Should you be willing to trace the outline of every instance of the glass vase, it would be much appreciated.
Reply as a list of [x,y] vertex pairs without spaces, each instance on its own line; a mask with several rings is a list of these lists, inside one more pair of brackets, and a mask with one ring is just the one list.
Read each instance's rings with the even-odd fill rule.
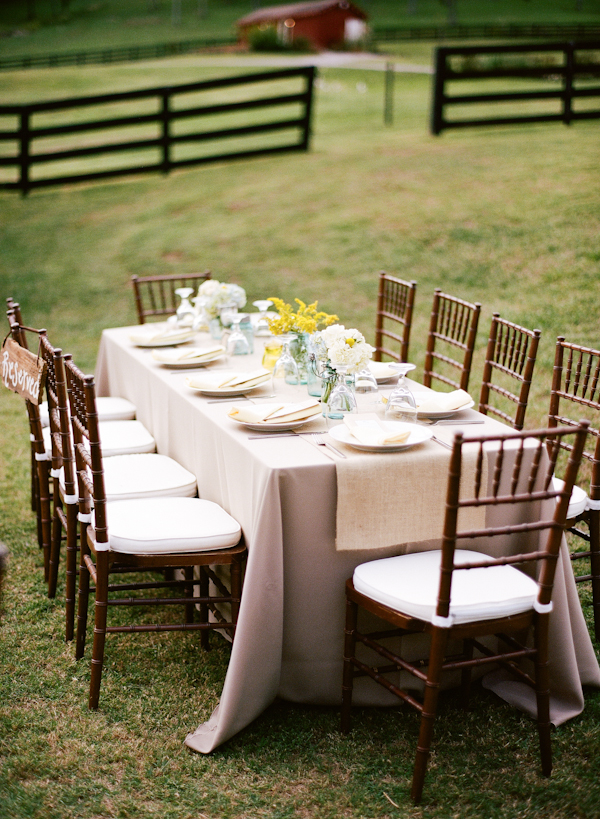
[[310,334],[306,333],[295,333],[291,339],[289,346],[289,350],[296,363],[298,370],[299,384],[307,384],[308,380],[309,362],[308,358],[309,352],[309,346]]

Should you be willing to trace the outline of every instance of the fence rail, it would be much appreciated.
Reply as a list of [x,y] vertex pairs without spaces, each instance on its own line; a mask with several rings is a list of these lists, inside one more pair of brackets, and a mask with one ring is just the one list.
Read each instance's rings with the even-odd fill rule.
[[[436,49],[434,81],[431,115],[431,132],[436,135],[447,129],[476,126],[494,126],[520,123],[561,122],[568,124],[575,120],[600,119],[600,109],[578,109],[574,107],[574,100],[600,97],[600,85],[588,86],[577,84],[600,76],[600,62],[591,60],[591,53],[600,51],[600,40],[593,41],[545,44],[527,44],[508,46],[441,47]],[[530,113],[500,117],[449,119],[444,114],[448,106],[533,101],[558,100],[562,104],[559,112]],[[539,80],[560,83],[560,87],[528,90],[452,95],[448,91],[448,83],[467,80],[486,80],[498,78]],[[517,59],[540,54],[540,64],[500,65],[503,55],[516,55]],[[560,57],[560,63],[547,57],[553,52]],[[457,65],[457,58],[462,58],[462,65]]]
[[[18,105],[0,106],[0,120],[14,118],[18,127],[0,129],[0,145],[13,142],[19,150],[11,155],[0,155],[0,168],[17,168],[19,178],[13,181],[0,181],[0,189],[19,190],[24,196],[33,188],[150,172],[167,173],[173,169],[210,162],[309,149],[315,67],[307,66],[217,79],[182,85]],[[125,165],[108,169],[92,169],[79,173],[33,177],[30,170],[36,165],[148,149],[158,150],[158,161]],[[176,107],[176,103],[186,95],[218,90],[247,89],[255,84],[302,80],[302,90],[272,95],[265,93],[255,98]],[[174,157],[173,150],[179,146],[194,146],[211,141],[221,142],[230,139],[272,134],[280,132],[281,142],[200,155]],[[106,140],[87,145],[73,144],[73,139],[61,148],[60,139],[139,126],[156,126],[155,135],[111,142]],[[147,101],[156,101],[156,110],[149,113],[135,113],[81,121],[77,119],[85,109]],[[264,121],[226,124],[222,116],[247,112],[268,112],[292,105],[292,113]],[[220,127],[178,133],[176,126],[184,121],[220,116]],[[35,125],[37,116],[73,111],[73,120],[57,124]],[[54,140],[59,146],[34,151],[34,144],[40,140]]]
[[416,40],[430,40],[434,41],[470,39],[524,39],[529,38],[556,39],[574,39],[581,40],[600,38],[600,24],[496,24],[458,25],[449,26],[389,27],[374,27],[373,37],[376,42]]
[[128,46],[73,52],[8,57],[0,59],[0,70],[15,70],[82,65],[105,64],[155,59],[190,53],[208,48],[220,48],[234,45],[236,41],[232,38],[215,38],[211,39],[193,40],[153,44]]

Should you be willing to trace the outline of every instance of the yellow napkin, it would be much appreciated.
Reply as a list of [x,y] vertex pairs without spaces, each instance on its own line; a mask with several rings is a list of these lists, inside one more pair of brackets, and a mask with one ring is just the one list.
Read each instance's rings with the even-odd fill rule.
[[236,420],[248,423],[259,423],[263,422],[282,423],[305,419],[317,414],[322,410],[318,401],[308,400],[309,401],[292,404],[271,404],[259,406],[242,406],[234,405],[228,414]]
[[399,443],[403,443],[407,441],[411,433],[411,428],[407,429],[404,424],[383,422],[377,417],[356,419],[351,417],[345,417],[344,422],[353,437],[365,445],[372,446],[384,446]]
[[264,421],[274,412],[275,412],[283,406],[282,404],[264,404],[259,406],[249,405],[244,406],[234,405],[229,412],[228,415],[237,421],[249,423],[259,423]]
[[206,348],[190,347],[173,350],[154,350],[151,355],[155,360],[164,363],[178,363],[183,362],[189,359],[201,361],[206,358],[214,356],[225,351],[222,345],[216,345]]
[[194,389],[214,391],[225,390],[242,387],[247,388],[256,385],[265,381],[271,377],[271,372],[262,368],[248,373],[223,372],[215,373],[209,373],[186,378],[186,384],[190,387]]
[[418,411],[422,413],[429,412],[447,412],[457,410],[471,402],[471,397],[466,391],[459,389],[449,393],[415,392],[414,395]]

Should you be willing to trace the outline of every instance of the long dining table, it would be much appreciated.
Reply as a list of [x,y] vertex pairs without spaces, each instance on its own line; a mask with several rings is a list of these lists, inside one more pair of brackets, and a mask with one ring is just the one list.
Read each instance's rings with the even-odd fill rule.
[[[365,561],[417,550],[439,548],[439,538],[420,526],[444,497],[445,483],[437,494],[430,491],[432,468],[441,463],[445,471],[449,452],[445,446],[466,419],[479,423],[463,429],[496,434],[508,427],[473,410],[457,415],[456,424],[436,425],[435,438],[411,450],[373,457],[335,443],[347,458],[343,459],[304,435],[278,436],[253,432],[227,415],[236,403],[270,401],[271,382],[236,397],[220,400],[189,388],[185,379],[201,372],[231,369],[250,372],[260,366],[263,344],[257,337],[253,355],[217,359],[202,370],[171,369],[154,360],[151,348],[137,347],[129,338],[139,327],[107,328],[102,334],[96,370],[97,395],[121,395],[136,404],[138,418],[155,436],[158,452],[169,455],[197,476],[199,496],[220,504],[241,524],[248,552],[238,624],[220,700],[210,718],[185,737],[185,743],[195,751],[209,753],[256,719],[278,697],[291,702],[338,706],[341,702],[345,585],[355,566]],[[583,686],[600,687],[600,671],[583,616],[565,542],[556,572],[550,630],[551,720],[556,726],[581,713],[584,707]],[[394,531],[387,540],[342,544],[337,540],[339,475],[348,469],[380,479],[388,498],[382,506],[383,534]],[[527,686],[507,678],[502,672],[491,672],[482,683],[510,703],[533,716],[536,712],[535,697]],[[368,680],[358,680],[353,702],[357,705],[397,705],[397,699]],[[358,497],[354,508],[346,503],[343,522],[347,532],[362,532],[365,507]],[[288,387],[287,400],[300,401],[308,398],[305,386]],[[309,421],[299,432],[326,430],[320,415]],[[403,475],[412,489],[410,504],[405,504],[400,490]],[[406,451],[423,459],[412,474]],[[213,342],[207,334],[198,334],[194,345],[206,346]],[[413,381],[414,390],[426,389]]]

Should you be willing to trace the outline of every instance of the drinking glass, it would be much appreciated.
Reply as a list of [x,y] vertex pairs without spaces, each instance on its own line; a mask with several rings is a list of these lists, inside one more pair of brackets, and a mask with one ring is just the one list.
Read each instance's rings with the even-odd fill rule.
[[195,316],[193,321],[192,328],[197,331],[202,331],[209,332],[209,326],[210,318],[206,310],[206,297],[201,297],[197,296],[192,300],[195,308]]
[[228,355],[247,355],[251,352],[248,340],[240,328],[240,324],[245,314],[238,314],[233,317],[232,326],[232,330],[227,341],[227,351]]
[[238,312],[238,306],[233,302],[222,306],[220,310],[220,317],[221,323],[223,327],[230,327],[232,323],[235,316]]
[[182,299],[176,311],[176,317],[177,325],[181,327],[192,327],[195,317],[195,312],[193,307],[189,300],[189,298],[194,291],[194,288],[176,288],[175,293]]
[[385,421],[390,420],[401,421],[411,423],[417,423],[417,411],[416,402],[414,396],[405,380],[406,373],[415,368],[414,364],[391,364],[389,365],[399,373],[399,379],[397,384],[389,396],[385,409]]
[[272,371],[282,352],[282,345],[280,340],[273,338],[272,340],[265,342],[264,348],[264,352],[262,360],[262,366],[266,369]]
[[272,306],[273,302],[269,300],[258,300],[253,302],[253,304],[259,311],[260,315],[256,325],[255,332],[255,336],[266,336],[271,334],[266,314],[270,306]]
[[337,365],[337,381],[328,398],[325,413],[328,428],[344,422],[344,416],[358,413],[358,410],[355,396],[353,393],[346,380],[347,370],[347,366],[341,365]]
[[289,346],[293,336],[282,336],[282,345],[281,354],[275,363],[272,374],[273,392],[282,390],[284,384],[299,384],[300,382],[298,367],[290,351]]

